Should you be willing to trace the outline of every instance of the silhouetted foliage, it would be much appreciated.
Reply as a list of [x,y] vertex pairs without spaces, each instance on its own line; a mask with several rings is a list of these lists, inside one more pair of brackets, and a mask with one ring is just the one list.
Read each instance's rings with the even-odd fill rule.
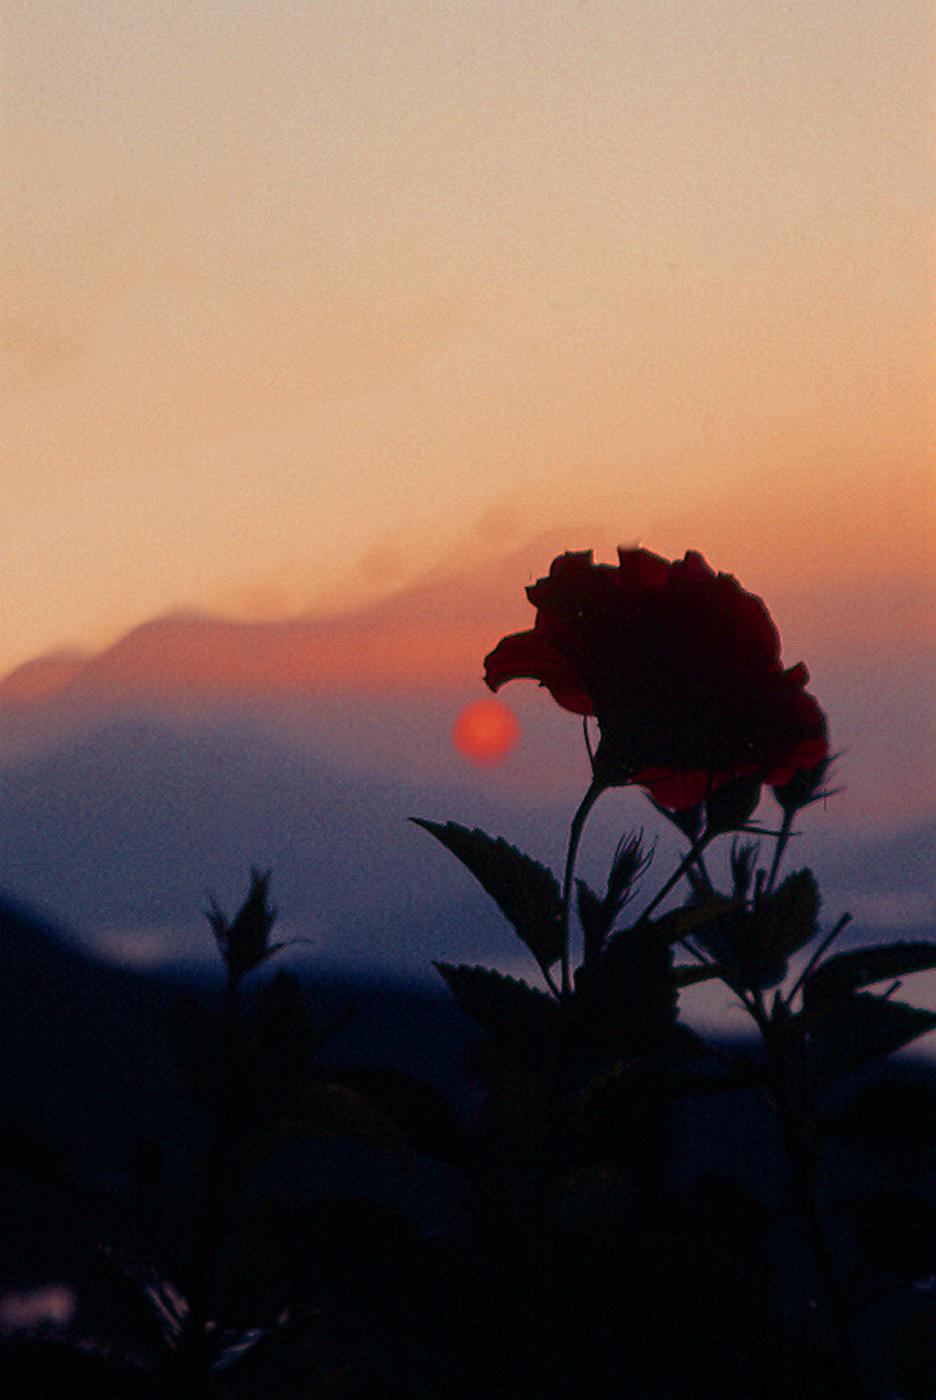
[[[936,1394],[936,1084],[886,1073],[881,1063],[936,1027],[936,1013],[893,998],[901,979],[936,967],[935,946],[919,941],[832,952],[848,916],[823,929],[818,881],[806,867],[781,878],[780,867],[799,814],[825,796],[829,762],[825,717],[806,690],[804,667],[781,668],[778,641],[764,606],[692,553],[679,565],[633,549],[613,568],[568,554],[530,591],[538,626],[505,639],[487,659],[489,684],[532,675],[567,709],[597,718],[602,737],[571,831],[562,878],[506,841],[454,823],[413,819],[456,857],[497,905],[531,956],[531,982],[488,967],[434,963],[464,1022],[467,1053],[459,1103],[397,1064],[343,1062],[332,1052],[362,1009],[325,1009],[294,973],[252,976],[286,945],[271,943],[270,873],[253,870],[244,903],[230,920],[212,899],[207,914],[225,973],[221,995],[179,997],[167,1015],[167,1039],[202,1124],[194,1167],[184,1188],[174,1168],[179,1142],[140,1136],[126,1165],[126,1192],[89,1192],[53,1145],[23,1124],[7,1135],[0,1170],[80,1214],[112,1311],[51,1333],[12,1327],[0,1339],[9,1394],[212,1400],[618,1400],[720,1400],[727,1396],[790,1400],[926,1400]],[[642,832],[621,838],[602,893],[575,875],[579,843],[594,802],[616,784],[638,784],[687,844],[677,866],[638,907],[653,854]],[[689,988],[718,982],[747,1015],[753,1036],[741,1046],[704,1038],[686,1020]],[[717,889],[705,860],[713,844],[733,832],[759,836],[731,845],[726,889]],[[754,824],[765,785],[778,803],[780,828]],[[653,684],[632,678],[637,656]],[[423,1207],[444,1202],[430,1228]]]

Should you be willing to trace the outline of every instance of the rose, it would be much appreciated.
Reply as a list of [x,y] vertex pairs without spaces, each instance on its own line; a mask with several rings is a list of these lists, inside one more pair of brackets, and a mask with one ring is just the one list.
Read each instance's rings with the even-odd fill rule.
[[762,600],[742,589],[733,576],[714,572],[699,553],[689,551],[682,561],[669,562],[643,549],[619,550],[618,565],[594,564],[591,552],[567,553],[554,560],[549,575],[526,590],[537,614],[533,629],[505,637],[485,659],[485,682],[493,690],[518,677],[536,679],[568,711],[597,717],[601,738],[594,759],[596,781],[604,786],[635,784],[647,789],[658,803],[678,812],[692,806],[739,777],[782,786],[802,771],[817,768],[829,755],[823,711],[805,688],[809,676],[804,665],[782,668],[779,635]]

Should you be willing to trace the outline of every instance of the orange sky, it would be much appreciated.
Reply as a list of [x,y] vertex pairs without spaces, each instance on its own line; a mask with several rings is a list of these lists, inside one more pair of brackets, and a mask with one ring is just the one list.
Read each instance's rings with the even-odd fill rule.
[[[0,285],[4,365],[0,672],[52,647],[105,644],[145,618],[182,606],[260,617],[353,603],[400,587],[465,550],[518,546],[541,530],[600,522],[610,538],[680,555],[691,544],[765,596],[796,595],[794,626],[913,648],[924,629],[914,592],[933,560],[932,304],[927,291],[926,198],[934,50],[931,6],[918,0],[891,7],[834,0],[700,6],[696,0],[467,0],[459,6],[368,1],[96,0],[47,7],[11,0],[2,19],[4,212]],[[836,597],[866,588],[862,617],[836,617]]]

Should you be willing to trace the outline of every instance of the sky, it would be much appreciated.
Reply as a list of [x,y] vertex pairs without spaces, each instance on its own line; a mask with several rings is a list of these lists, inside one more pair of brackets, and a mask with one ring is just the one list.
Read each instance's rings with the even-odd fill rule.
[[[362,606],[481,548],[509,550],[542,531],[585,526],[674,555],[694,546],[767,596],[795,589],[822,616],[862,590],[877,638],[891,649],[919,647],[922,614],[911,605],[931,568],[934,539],[932,302],[927,283],[934,37],[930,5],[827,0],[699,5],[696,0],[315,0],[166,0],[63,0],[52,7],[8,0],[2,23],[2,520],[0,672],[59,647],[101,648],[141,621],[180,608],[262,619]],[[870,644],[847,607],[842,647]]]
[[[505,691],[520,737],[502,763],[476,767],[450,743],[459,708],[483,697],[480,660],[501,635],[531,624],[523,590],[561,550],[641,545],[673,558],[694,547],[766,600],[783,636],[785,664],[805,661],[829,721],[844,792],[810,818],[834,910],[854,891],[868,927],[891,932],[932,926],[928,863],[934,833],[933,599],[936,509],[931,170],[936,20],[925,0],[731,0],[164,0],[7,0],[0,18],[0,394],[0,598],[0,817],[6,889],[129,953],[189,948],[206,884],[232,903],[251,863],[273,866],[291,929],[312,928],[326,955],[426,968],[433,955],[508,956],[410,814],[485,824],[557,866],[585,764],[577,724],[528,683]],[[168,686],[227,655],[304,672],[305,710],[237,705],[179,718],[114,708],[143,672]],[[643,797],[625,792],[611,800],[586,857],[597,869],[626,823],[655,820]],[[23,692],[81,672],[85,694],[23,705]],[[2,678],[30,661],[75,648],[91,658],[18,673],[19,702]]]

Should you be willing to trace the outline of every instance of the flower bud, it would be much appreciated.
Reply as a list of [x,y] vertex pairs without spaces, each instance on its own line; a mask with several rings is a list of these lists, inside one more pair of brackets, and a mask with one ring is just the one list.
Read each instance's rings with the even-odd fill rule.
[[755,777],[740,777],[715,791],[706,800],[705,806],[706,818],[706,834],[711,835],[744,829],[754,813],[760,801],[761,789],[760,779]]
[[796,812],[832,794],[823,786],[834,759],[830,756],[812,768],[797,771],[786,784],[772,787],[773,795],[786,816],[792,818]]
[[251,887],[245,900],[233,921],[229,922],[214,899],[210,899],[210,908],[206,913],[220,950],[233,977],[240,978],[257,966],[273,951],[269,944],[269,935],[277,916],[277,909],[268,904],[268,889],[271,871],[261,872],[254,868],[251,872]]

